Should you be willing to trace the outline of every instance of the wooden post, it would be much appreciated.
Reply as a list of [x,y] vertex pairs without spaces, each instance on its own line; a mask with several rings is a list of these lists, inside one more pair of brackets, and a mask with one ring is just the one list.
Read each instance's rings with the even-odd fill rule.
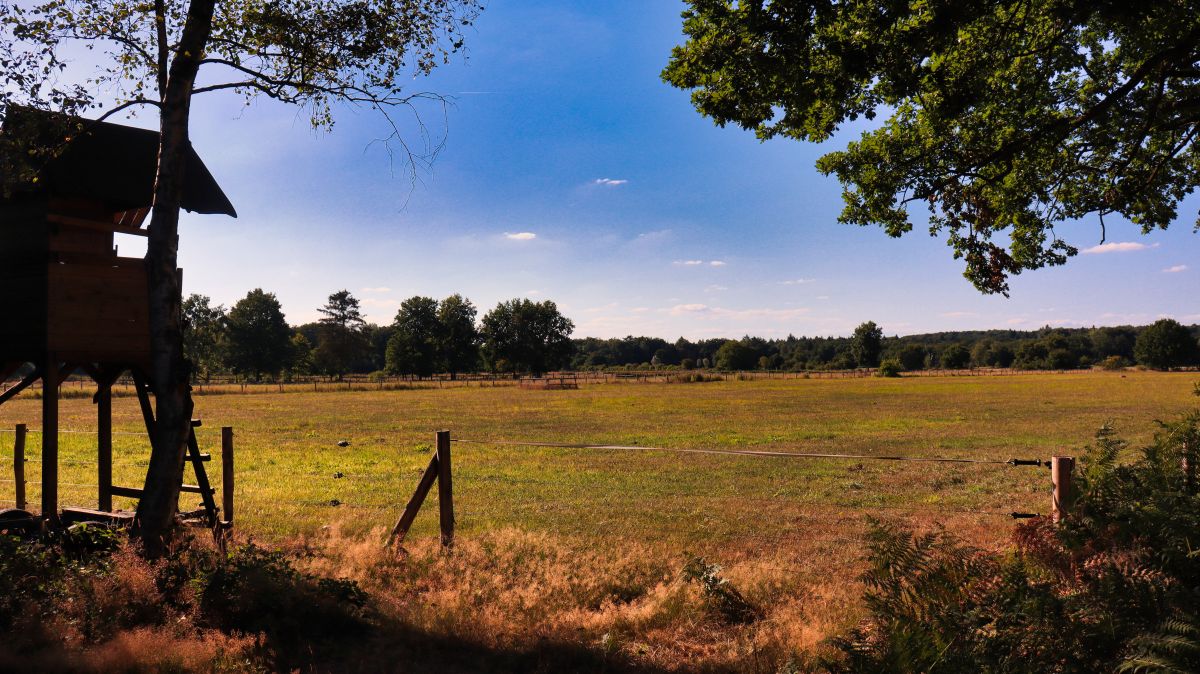
[[41,456],[42,466],[41,485],[42,489],[41,504],[42,515],[49,523],[56,524],[58,520],[58,421],[59,365],[56,354],[49,354],[45,362],[42,375],[43,381],[42,416],[42,452]]
[[1052,499],[1052,520],[1057,523],[1064,517],[1071,503],[1072,473],[1075,461],[1073,457],[1064,457],[1056,456],[1051,458],[1052,483],[1054,489]]
[[112,396],[111,383],[105,381],[99,383],[99,388],[97,393],[98,473],[98,510],[110,513],[113,509],[111,488],[112,484]]
[[449,430],[437,431],[436,438],[438,469],[439,508],[442,545],[448,547],[453,546],[454,528],[454,516],[452,486],[451,439]]
[[15,503],[16,509],[23,510],[27,508],[26,493],[25,466],[25,449],[27,429],[26,424],[19,424],[15,426],[14,459]]
[[232,427],[222,427],[222,503],[224,524],[228,526],[232,523],[234,515],[234,450],[233,431]]

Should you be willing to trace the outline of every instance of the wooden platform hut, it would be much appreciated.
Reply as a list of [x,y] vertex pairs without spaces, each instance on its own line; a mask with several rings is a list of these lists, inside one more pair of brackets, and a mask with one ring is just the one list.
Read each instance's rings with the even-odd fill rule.
[[[135,379],[148,426],[154,423],[145,376],[151,361],[147,279],[143,258],[120,257],[114,235],[148,236],[142,226],[151,207],[159,138],[158,132],[26,109],[11,107],[0,132],[0,167],[4,190],[0,195],[0,382],[33,366],[29,375],[0,395],[1,405],[38,380],[43,381],[42,517],[58,520],[57,479],[58,387],[72,372],[85,372],[97,382],[99,511],[112,511],[112,494],[137,496],[140,490],[111,486],[111,385],[128,371]],[[182,207],[192,212],[236,216],[234,208],[198,155],[189,151]]]

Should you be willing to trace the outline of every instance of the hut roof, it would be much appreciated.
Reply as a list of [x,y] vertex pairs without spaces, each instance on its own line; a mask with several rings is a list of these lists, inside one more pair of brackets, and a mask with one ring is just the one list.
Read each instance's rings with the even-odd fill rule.
[[[1,151],[13,152],[14,147],[23,147],[28,155],[31,148],[50,157],[38,171],[38,187],[55,195],[99,199],[123,209],[147,208],[152,204],[154,178],[156,174],[159,132],[14,106],[10,106],[4,121],[4,135],[19,133],[23,141],[4,143]],[[185,181],[181,205],[185,210],[205,214],[224,214],[236,217],[235,209],[200,158],[189,144],[184,177]]]

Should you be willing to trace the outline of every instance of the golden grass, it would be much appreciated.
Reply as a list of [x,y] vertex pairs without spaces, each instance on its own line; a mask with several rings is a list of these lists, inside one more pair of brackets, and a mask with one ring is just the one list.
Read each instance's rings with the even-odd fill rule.
[[[312,551],[305,563],[315,571],[358,578],[396,625],[472,647],[482,657],[539,650],[542,644],[568,644],[590,654],[659,669],[770,671],[855,620],[862,549],[859,540],[868,514],[907,518],[921,527],[941,526],[986,547],[1004,542],[1012,528],[1007,511],[1047,512],[1048,470],[988,465],[780,459],[629,450],[588,450],[454,444],[455,493],[459,535],[456,550],[444,555],[436,544],[436,507],[425,507],[400,557],[381,550],[380,541],[401,510],[430,456],[434,430],[448,427],[456,438],[1000,459],[1076,455],[1100,425],[1110,420],[1133,442],[1149,439],[1155,423],[1194,407],[1193,374],[1091,372],[997,377],[737,381],[688,384],[608,384],[563,391],[474,388],[207,396],[197,399],[202,448],[217,455],[219,425],[235,426],[237,438],[237,528],[244,536]],[[680,569],[693,553],[724,565],[724,575],[767,614],[751,626],[727,626],[705,612],[696,588],[680,580]],[[90,435],[63,435],[62,502],[94,506],[94,475]],[[121,398],[116,406],[117,437],[117,483],[137,486],[146,452],[135,401]],[[38,427],[38,401],[22,398],[0,408],[0,429],[22,421]],[[63,402],[62,428],[93,429],[93,405],[75,399]],[[0,434],[0,456],[7,455],[12,435]],[[37,458],[37,435],[31,435],[30,458]],[[209,466],[218,484],[219,461]]]

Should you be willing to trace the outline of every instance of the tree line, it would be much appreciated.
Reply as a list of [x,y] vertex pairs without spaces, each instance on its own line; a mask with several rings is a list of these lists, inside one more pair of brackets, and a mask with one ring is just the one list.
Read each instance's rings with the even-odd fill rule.
[[415,295],[402,303],[391,325],[374,325],[363,319],[360,301],[347,290],[336,291],[319,310],[319,321],[291,327],[287,321],[276,295],[256,288],[228,309],[196,293],[184,300],[184,347],[196,380],[226,373],[253,379],[314,375],[341,376],[352,373],[376,373],[423,376],[481,371],[539,374],[569,365],[573,346],[570,336],[575,324],[560,313],[554,302],[517,299],[501,302],[477,322],[477,307],[458,293],[440,301]]
[[678,367],[682,369],[711,368],[726,370],[836,370],[878,366],[887,360],[903,371],[943,368],[987,367],[1053,370],[1086,368],[1097,366],[1116,368],[1138,364],[1159,370],[1200,364],[1200,326],[1185,326],[1172,319],[1162,319],[1151,325],[1080,328],[1043,328],[1033,331],[999,330],[944,332],[887,338],[875,322],[864,322],[848,337],[789,337],[771,340],[750,336],[739,339],[709,339],[692,342],[682,337],[674,342],[652,337],[628,337],[616,339],[577,339],[571,365],[575,369]]
[[199,294],[184,300],[185,348],[197,379],[225,373],[257,379],[268,377],[378,373],[422,376],[482,371],[537,374],[560,369],[588,370],[647,368],[796,371],[877,367],[886,362],[892,370],[953,369],[987,367],[1052,370],[1139,365],[1162,369],[1200,364],[1199,326],[1188,327],[1168,318],[1144,327],[1043,328],[1035,331],[998,330],[945,332],[888,338],[874,321],[864,322],[849,337],[795,337],[769,340],[748,335],[740,339],[668,340],[652,337],[570,339],[575,325],[552,302],[515,299],[499,303],[481,318],[472,301],[456,293],[441,300],[416,295],[403,302],[390,325],[374,325],[363,318],[360,301],[345,289],[330,295],[317,322],[289,326],[276,296],[257,288],[228,309]]

